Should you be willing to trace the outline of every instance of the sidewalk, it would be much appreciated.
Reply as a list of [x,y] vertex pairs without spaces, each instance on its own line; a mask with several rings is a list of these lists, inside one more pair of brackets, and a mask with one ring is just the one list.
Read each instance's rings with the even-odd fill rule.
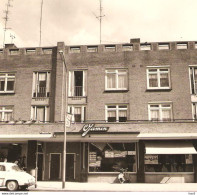
[[132,191],[133,192],[197,192],[197,184],[195,183],[180,183],[160,184],[150,184],[134,183],[124,184],[96,183],[84,183],[70,182],[66,182],[66,188],[62,190],[62,182],[54,182],[50,181],[50,182],[46,181],[42,181],[37,183],[37,189],[33,186],[29,187],[29,191],[75,191],[73,192],[80,191],[105,191],[112,192],[117,191],[128,192]]

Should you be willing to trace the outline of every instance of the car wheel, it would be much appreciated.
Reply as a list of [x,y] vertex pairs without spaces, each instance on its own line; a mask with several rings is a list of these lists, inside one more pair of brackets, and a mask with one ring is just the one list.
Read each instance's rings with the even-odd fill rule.
[[18,188],[18,183],[15,181],[8,181],[6,185],[7,189],[10,191],[16,191]]

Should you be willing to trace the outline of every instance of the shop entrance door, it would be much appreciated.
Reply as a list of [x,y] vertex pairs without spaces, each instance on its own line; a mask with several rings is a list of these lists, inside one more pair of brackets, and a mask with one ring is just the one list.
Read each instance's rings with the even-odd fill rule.
[[70,154],[72,153],[67,153],[66,156],[66,181],[74,181],[75,179],[75,162],[76,154],[74,153]]
[[50,180],[59,180],[60,178],[60,170],[61,166],[60,168],[61,158],[61,154],[59,153],[50,153]]
[[38,169],[38,173],[37,180],[40,181],[43,179],[43,153],[38,153],[38,158],[37,156],[38,160],[37,163]]

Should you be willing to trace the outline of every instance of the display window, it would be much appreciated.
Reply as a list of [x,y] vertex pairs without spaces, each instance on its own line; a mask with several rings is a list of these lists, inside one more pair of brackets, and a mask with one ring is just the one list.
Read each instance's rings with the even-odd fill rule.
[[89,172],[119,172],[121,168],[126,169],[127,169],[128,172],[136,172],[136,144],[134,143],[90,143],[89,146]]
[[193,162],[192,155],[190,154],[186,154],[170,155],[164,154],[166,155],[155,155],[145,154],[145,172],[193,172]]

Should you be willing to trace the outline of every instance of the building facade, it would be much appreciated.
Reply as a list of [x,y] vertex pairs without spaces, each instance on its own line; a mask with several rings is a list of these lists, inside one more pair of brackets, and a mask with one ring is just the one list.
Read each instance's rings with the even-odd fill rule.
[[64,131],[65,127],[64,119],[66,114],[67,119],[66,124],[67,128],[66,147],[66,180],[81,182],[117,182],[117,178],[120,168],[128,169],[128,176],[131,183],[139,182],[152,183],[183,182],[197,182],[197,125],[196,121],[197,113],[197,42],[140,43],[140,39],[131,39],[130,43],[103,45],[79,46],[67,46],[62,42],[58,42],[57,46],[40,48],[18,48],[12,44],[7,44],[0,52],[0,160],[14,161],[18,160],[20,165],[32,174],[36,175],[38,180],[62,180]]

